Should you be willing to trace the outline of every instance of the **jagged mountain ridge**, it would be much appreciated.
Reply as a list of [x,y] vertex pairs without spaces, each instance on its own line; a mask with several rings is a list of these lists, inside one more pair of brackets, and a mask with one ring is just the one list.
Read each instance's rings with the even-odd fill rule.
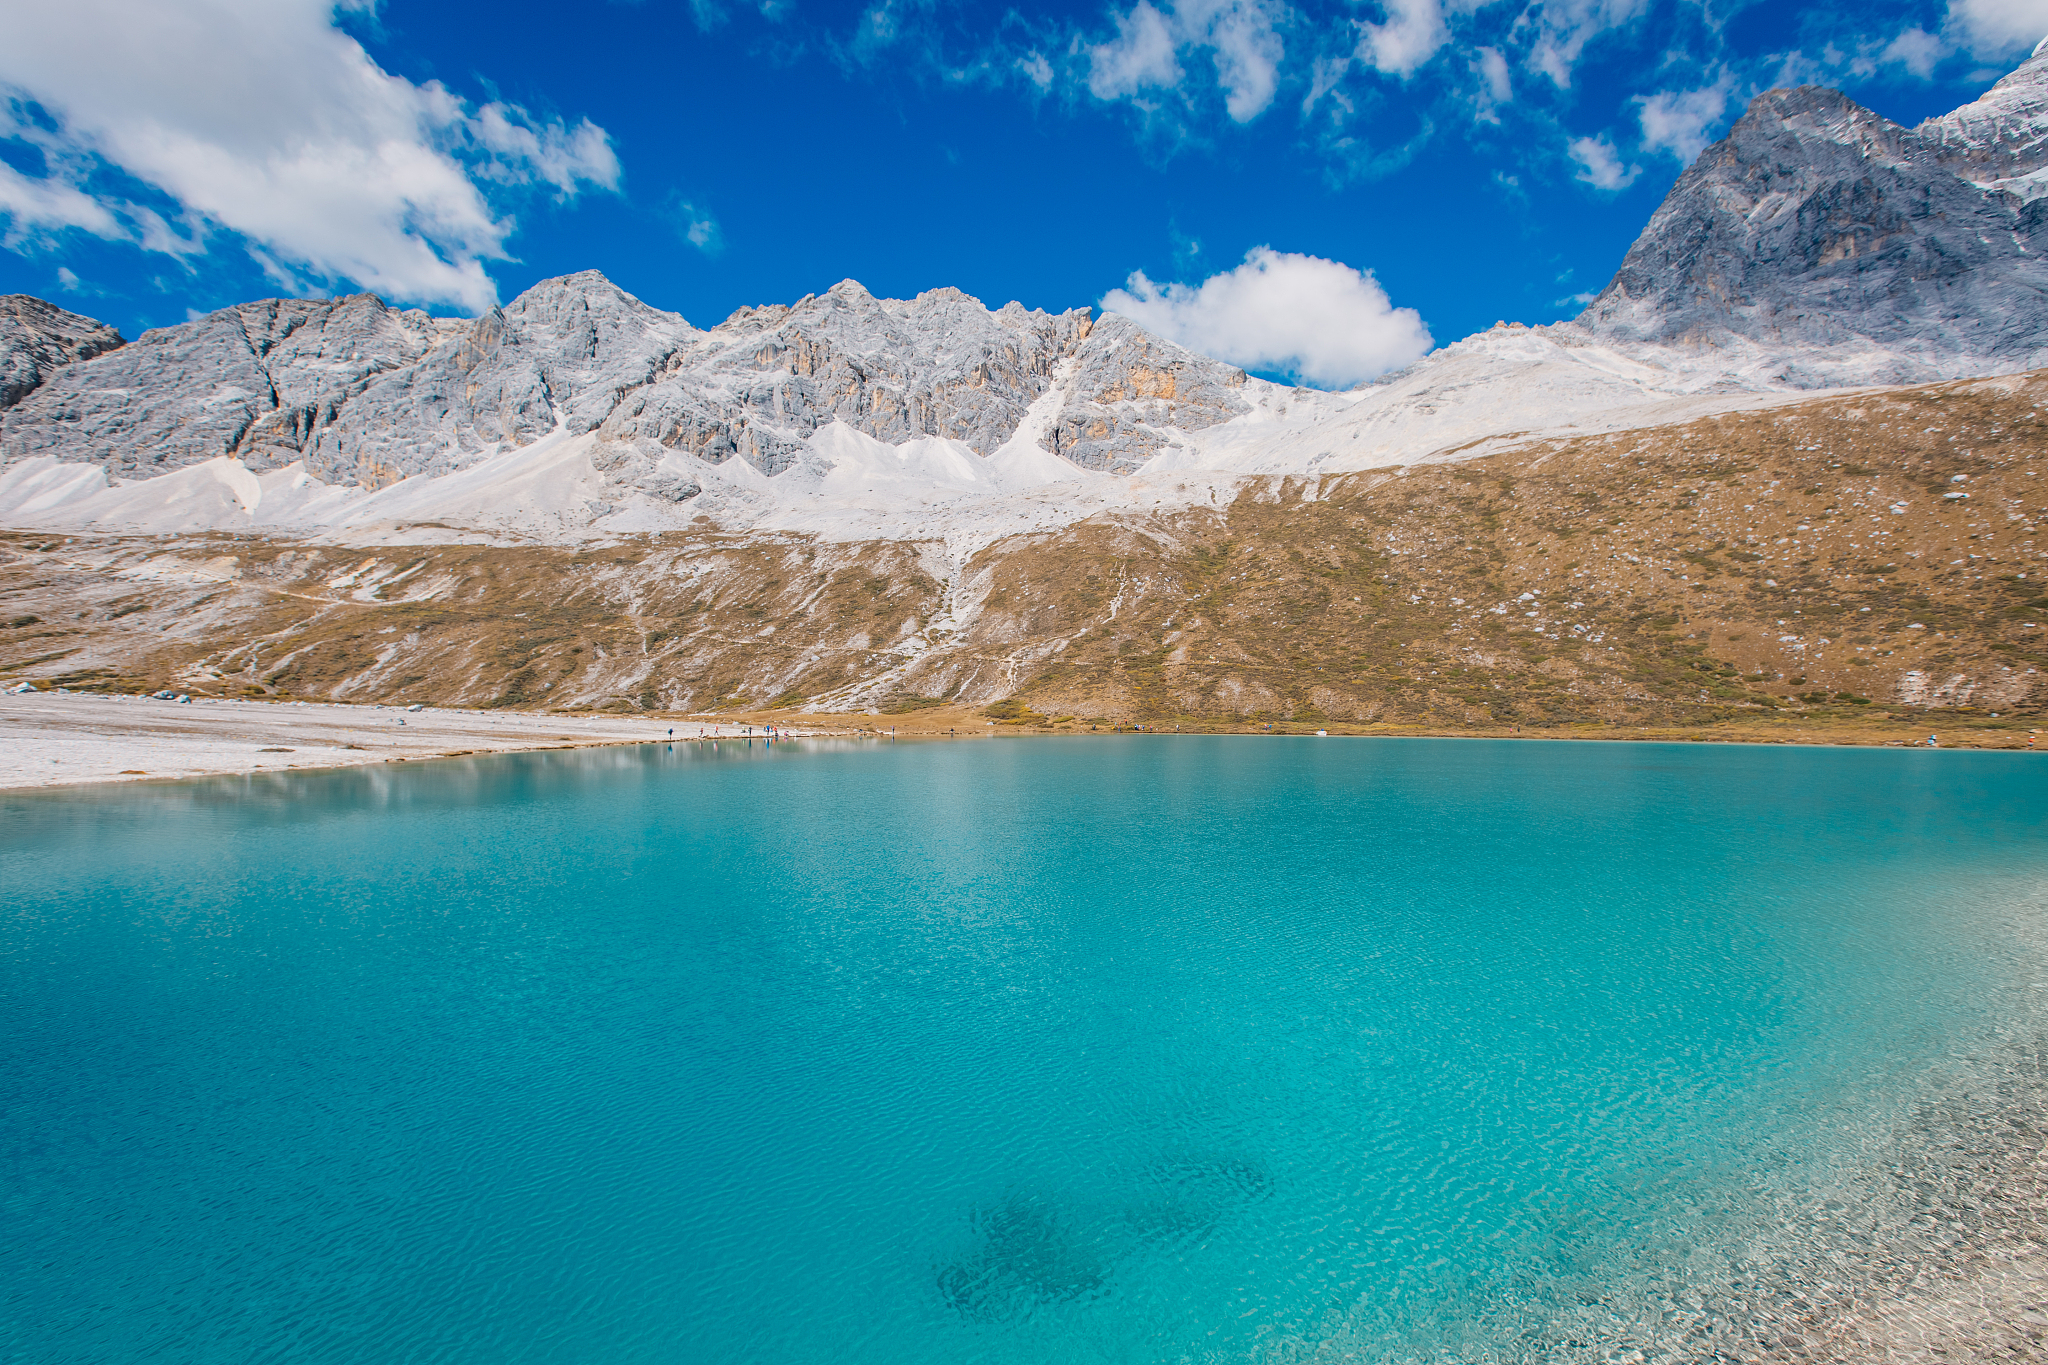
[[678,449],[714,465],[736,454],[771,478],[797,462],[804,441],[819,427],[837,419],[892,445],[927,435],[957,439],[985,456],[1006,439],[1047,384],[1056,361],[1071,353],[1090,328],[1086,309],[1054,317],[1013,303],[992,313],[958,290],[940,288],[906,301],[876,299],[850,280],[793,305],[744,308],[670,358],[662,376],[618,405],[603,425],[602,440],[631,445],[652,456]]
[[[960,441],[984,456],[1008,438],[1066,360],[1095,383],[1060,414],[1060,453],[1083,468],[1133,468],[1165,442],[1156,420],[1199,426],[1239,411],[1243,372],[1182,350],[1119,318],[1098,336],[1087,308],[1055,316],[1013,303],[993,313],[957,289],[932,290],[910,301],[878,300],[851,280],[790,306],[745,309],[708,331],[647,305],[594,271],[544,281],[472,323],[390,308],[372,294],[329,300],[267,300],[221,310],[189,325],[154,330],[115,352],[52,373],[0,418],[0,458],[10,464],[46,455],[139,480],[227,455],[257,473],[299,462],[320,482],[372,489],[415,475],[441,475],[553,432],[596,433],[599,468],[636,470],[644,492],[658,486],[653,467],[673,452],[716,465],[737,455],[771,478],[791,466],[813,432],[837,420],[888,443],[933,436]],[[690,496],[695,485],[673,480],[659,486],[673,501]]]
[[1600,341],[1735,352],[1759,346],[1783,356],[1772,377],[1802,389],[1850,383],[1895,383],[2035,368],[2048,358],[2048,90],[2048,42],[1976,102],[1908,130],[1830,89],[1808,86],[1759,94],[1726,138],[1708,148],[1676,182],[1610,283],[1577,321]]
[[2048,424],[2048,374],[1806,398],[1784,408],[1498,451],[1481,459],[1322,478],[1251,477],[1223,504],[1138,509],[996,540],[957,564],[926,542],[718,532],[576,544],[356,544],[215,534],[130,536],[0,532],[0,676],[91,689],[555,708],[895,710],[1023,697],[1042,719],[1458,725],[1692,724],[1880,715],[1924,732],[1921,708],[1975,707],[2037,724],[2048,689],[2048,597],[2042,597],[2048,496],[2036,469]]
[[2033,239],[2048,210],[2048,54],[2040,51],[1976,102],[1909,131],[1818,87],[1766,92],[1677,182],[1604,293],[1574,323],[1501,327],[1444,347],[1405,371],[1343,396],[1285,389],[1175,346],[1120,315],[989,308],[952,288],[886,301],[850,281],[792,304],[742,309],[708,330],[641,302],[595,271],[548,280],[477,320],[436,319],[365,296],[249,303],[50,369],[0,419],[0,517],[20,525],[89,524],[157,531],[236,527],[322,532],[425,524],[552,540],[682,528],[705,516],[728,529],[796,530],[836,538],[944,539],[959,554],[995,535],[1163,501],[1212,503],[1250,474],[1327,474],[1478,453],[1511,442],[1635,428],[1788,401],[1816,387],[1900,383],[2048,365],[2048,278]]

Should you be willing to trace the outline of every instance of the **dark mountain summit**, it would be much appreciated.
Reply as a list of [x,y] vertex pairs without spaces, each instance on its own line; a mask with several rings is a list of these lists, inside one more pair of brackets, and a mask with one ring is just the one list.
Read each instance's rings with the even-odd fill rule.
[[2048,103],[2048,44],[1978,101],[1908,130],[1832,90],[1811,86],[1758,95],[1727,138],[1707,149],[1676,183],[1608,286],[1578,320],[1606,340],[1709,348],[1754,345],[1784,354],[1778,376],[1797,384],[1880,383],[2034,368],[2048,360]]

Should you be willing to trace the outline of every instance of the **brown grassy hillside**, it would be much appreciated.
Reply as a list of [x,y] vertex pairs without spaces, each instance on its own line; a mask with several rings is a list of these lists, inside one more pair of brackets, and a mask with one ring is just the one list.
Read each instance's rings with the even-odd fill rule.
[[1245,725],[1393,723],[1437,728],[1708,724],[1748,718],[1959,715],[2023,724],[2039,713],[2048,611],[2034,529],[2048,508],[2043,482],[2048,378],[2033,376],[1870,393],[1405,469],[1256,483],[1226,509],[1087,521],[1062,532],[1004,540],[955,567],[933,545],[828,543],[797,536],[677,535],[586,549],[433,545],[363,549],[210,536],[146,539],[9,535],[0,540],[0,676],[82,687],[506,705],[690,711],[806,707],[895,711],[1002,703],[1004,719]]

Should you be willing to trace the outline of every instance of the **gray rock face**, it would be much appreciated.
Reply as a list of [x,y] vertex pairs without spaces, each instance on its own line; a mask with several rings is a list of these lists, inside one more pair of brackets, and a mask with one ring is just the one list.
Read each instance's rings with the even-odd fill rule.
[[839,420],[892,445],[921,437],[955,438],[986,456],[1013,434],[1030,404],[1047,390],[1055,367],[1089,334],[1088,309],[1052,315],[1013,303],[993,313],[957,289],[937,289],[908,301],[878,300],[853,281],[792,305],[742,309],[673,357],[667,376],[623,401],[601,428],[604,440],[645,452],[684,450],[714,464],[737,455],[771,476],[794,464],[805,440],[820,427]]
[[421,312],[396,313],[368,294],[332,301],[268,300],[225,309],[185,326],[151,330],[121,349],[60,371],[0,418],[0,445],[8,462],[40,455],[102,464],[112,476],[135,479],[230,453],[254,467],[265,470],[301,457],[307,445],[353,395],[378,373],[412,363],[438,340],[436,323]]
[[1169,441],[1169,429],[1200,430],[1249,410],[1241,394],[1247,378],[1245,371],[1196,355],[1159,338],[1120,314],[1107,314],[1078,353],[1079,371],[1047,441],[1049,449],[1084,467],[1122,473],[1137,469]]
[[[2048,188],[2033,179],[2048,162],[2048,54],[2040,51],[1976,103],[1910,130],[1893,124],[1832,90],[1810,86],[1759,95],[1726,139],[1711,147],[1681,176],[1605,290],[1577,321],[1603,339],[1701,347],[1747,341],[1786,353],[1783,378],[1795,384],[1911,381],[2048,364]],[[1852,376],[1811,352],[1865,353]]]
[[115,478],[140,478],[228,454],[261,471],[297,461],[326,483],[378,487],[415,474],[440,474],[555,431],[600,434],[591,459],[614,486],[677,502],[697,494],[698,483],[662,463],[674,451],[717,464],[737,455],[770,477],[795,464],[815,430],[837,420],[891,444],[928,436],[957,440],[986,456],[1015,434],[1031,406],[1060,382],[1068,394],[1045,445],[1089,468],[1131,470],[1180,429],[1198,429],[1242,411],[1243,371],[1186,352],[1114,314],[1093,325],[1087,308],[1054,315],[1013,304],[992,312],[959,290],[937,289],[907,301],[877,299],[851,280],[787,307],[746,308],[707,332],[629,296],[595,271],[546,281],[476,321],[439,320],[362,295],[336,301],[270,300],[227,309],[183,327],[154,330],[120,351],[57,372],[0,419],[0,462],[45,455],[100,464]]
[[413,364],[378,377],[342,408],[307,450],[309,469],[326,482],[374,486],[413,474],[446,472],[471,462],[492,447],[521,447],[561,426],[572,436],[588,432],[604,420],[624,394],[650,383],[696,331],[682,317],[647,306],[594,270],[540,282],[510,304],[463,325],[450,340]]
[[493,445],[523,445],[563,423],[574,433],[594,427],[626,389],[646,382],[692,329],[678,317],[647,307],[594,272],[542,282],[509,306],[474,320],[435,320],[419,310],[394,310],[367,293],[338,300],[267,300],[225,309],[186,326],[152,330],[121,350],[59,373],[0,419],[0,457],[9,462],[44,454],[101,464],[115,477],[136,479],[228,454],[261,471],[304,459],[310,472],[327,482],[377,487],[408,475],[456,468]]
[[2048,184],[2037,173],[2048,167],[2048,40],[2044,40],[2031,57],[1976,101],[1945,115],[1928,120],[1914,130],[1921,148],[1947,170],[1985,188],[2001,188],[2027,202],[2048,194]]
[[0,412],[12,407],[61,368],[121,347],[126,342],[114,328],[27,295],[0,295]]
[[937,289],[908,301],[878,300],[853,281],[790,306],[742,309],[673,358],[670,376],[627,399],[604,424],[602,436],[653,461],[665,450],[685,450],[713,464],[737,455],[771,476],[794,464],[812,432],[836,419],[892,445],[925,436],[959,440],[985,457],[1013,436],[1030,406],[1062,381],[1070,396],[1043,444],[1084,467],[1128,472],[1166,443],[1161,427],[1198,429],[1247,409],[1233,391],[1245,383],[1243,371],[1184,351],[1114,314],[1092,324],[1087,308],[1054,315],[1012,303],[992,312],[958,289]]

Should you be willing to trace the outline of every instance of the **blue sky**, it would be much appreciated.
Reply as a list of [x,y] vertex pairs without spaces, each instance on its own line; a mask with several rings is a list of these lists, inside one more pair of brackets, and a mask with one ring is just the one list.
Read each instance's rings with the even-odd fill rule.
[[[1886,116],[1910,123],[1973,98],[2048,31],[2048,0],[1942,0],[1838,5],[1591,0],[1136,1],[1020,10],[933,0],[641,0],[637,3],[259,0],[1,0],[0,292],[32,292],[136,332],[250,297],[371,290],[442,313],[472,313],[547,276],[596,267],[638,296],[708,327],[742,305],[790,301],[851,276],[883,296],[953,284],[985,300],[1057,309],[1098,303],[1141,271],[1161,308],[1197,306],[1196,285],[1219,275],[1237,291],[1210,319],[1269,331],[1253,367],[1348,383],[1432,338],[1440,345],[1504,318],[1537,324],[1572,315],[1603,284],[1685,162],[1763,87],[1800,81],[1836,85]],[[1320,322],[1379,339],[1314,356],[1317,338],[1289,339],[1290,300],[1323,300]],[[1280,279],[1303,256],[1348,268]]]

